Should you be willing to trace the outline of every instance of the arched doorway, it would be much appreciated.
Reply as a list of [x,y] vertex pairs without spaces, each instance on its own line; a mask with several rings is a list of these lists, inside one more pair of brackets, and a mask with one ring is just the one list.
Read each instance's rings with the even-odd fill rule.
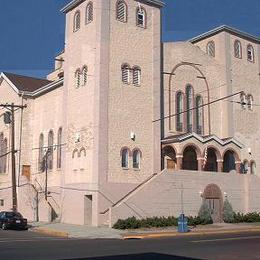
[[163,162],[164,168],[169,169],[170,169],[174,170],[176,167],[176,153],[173,147],[169,146],[167,146],[163,148],[162,153]]
[[226,151],[224,155],[223,170],[225,172],[231,172],[229,171],[234,170],[236,169],[235,160],[235,155],[233,151],[229,150],[227,151]]
[[203,197],[208,206],[210,210],[212,219],[214,223],[222,222],[223,218],[223,202],[222,193],[219,187],[215,184],[210,184],[206,186],[206,187],[203,194]]
[[207,159],[204,170],[207,171],[211,171],[216,172],[218,171],[217,160],[216,152],[214,148],[209,148],[207,151]]
[[183,155],[182,168],[185,170],[198,170],[198,167],[197,156],[195,148],[193,146],[189,146],[184,150]]

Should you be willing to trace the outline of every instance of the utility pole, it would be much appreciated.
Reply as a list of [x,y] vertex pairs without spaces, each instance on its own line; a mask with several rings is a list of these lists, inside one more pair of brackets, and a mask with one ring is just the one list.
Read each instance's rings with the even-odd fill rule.
[[[12,169],[11,167],[12,185],[12,207],[13,211],[17,211],[17,197],[16,172],[15,157],[15,153],[17,152],[15,149],[15,114],[14,116],[15,109],[21,109],[26,108],[26,105],[16,105],[13,103],[11,104],[0,104],[0,106],[9,110],[10,111],[6,112],[5,123],[7,124],[11,124],[11,138],[10,142],[11,146],[11,161]],[[11,114],[10,112],[11,110]]]
[[11,152],[12,170],[12,191],[13,211],[17,211],[17,198],[16,181],[16,173],[15,156],[15,152],[16,154],[15,147],[15,127],[14,110],[14,103],[12,103],[11,110]]

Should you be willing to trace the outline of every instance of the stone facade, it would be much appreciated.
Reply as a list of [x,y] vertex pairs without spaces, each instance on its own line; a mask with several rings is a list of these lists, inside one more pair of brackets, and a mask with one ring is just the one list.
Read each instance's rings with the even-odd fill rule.
[[[26,91],[4,73],[1,74],[0,91],[3,103],[27,104],[26,109],[16,111],[16,164],[18,199],[18,210],[29,219],[48,221],[57,220],[67,223],[95,226],[113,224],[118,218],[175,215],[180,213],[180,186],[184,194],[183,206],[186,214],[196,215],[202,200],[204,190],[208,184],[217,184],[224,196],[230,200],[235,210],[245,212],[257,210],[260,200],[256,192],[260,184],[257,167],[260,160],[258,150],[259,134],[258,120],[259,106],[249,107],[241,104],[240,95],[216,102],[210,102],[243,90],[246,95],[251,94],[255,104],[259,103],[259,39],[228,27],[222,27],[185,42],[161,43],[161,1],[105,0],[82,1],[74,0],[62,9],[66,16],[65,49],[55,59],[55,70],[47,76],[49,83]],[[188,106],[182,105],[182,130],[178,129],[176,96],[178,92],[183,93],[183,105],[186,101],[187,84],[193,87],[193,107],[198,94],[203,100],[201,124],[198,132],[197,108],[192,110],[191,129],[187,128]],[[6,172],[0,174],[0,198],[3,203],[0,210],[9,210],[12,206],[11,181],[11,160],[8,154]],[[53,149],[53,168],[47,170],[47,200],[45,199],[46,173],[40,169],[40,153],[44,154]],[[116,6],[124,2],[127,12],[127,20],[119,21]],[[237,38],[241,41],[242,59],[234,58],[234,42]],[[241,165],[246,161],[250,167],[254,162],[254,174],[241,175]],[[10,147],[10,126],[0,122],[0,128]],[[212,165],[205,171],[205,154],[212,156],[213,150],[216,158]],[[123,80],[122,69],[123,64],[128,64],[130,77],[127,85]],[[248,62],[246,49],[249,42],[254,49],[254,62]],[[135,66],[142,70],[138,86],[133,83]],[[137,26],[138,20],[137,12],[145,10],[144,26]],[[207,53],[207,43],[214,40],[214,58]],[[226,162],[227,151],[234,157],[233,168],[229,169],[231,162]],[[127,168],[122,161],[124,148],[128,151]],[[185,158],[186,148],[191,148],[188,153],[194,152],[195,159]],[[139,151],[138,168],[134,157],[134,151]],[[187,170],[192,162],[197,171]],[[54,138],[50,147],[50,136],[51,130]],[[62,138],[57,137],[62,128]],[[43,134],[43,146],[39,141]],[[61,168],[58,162],[61,155]]]

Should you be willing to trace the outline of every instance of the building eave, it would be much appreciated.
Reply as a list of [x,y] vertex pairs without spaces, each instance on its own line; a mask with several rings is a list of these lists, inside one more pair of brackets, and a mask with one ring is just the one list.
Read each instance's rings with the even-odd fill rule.
[[63,78],[62,78],[58,80],[50,83],[51,84],[48,84],[40,88],[33,92],[23,91],[19,91],[19,94],[21,94],[25,96],[34,98],[44,94],[59,87],[63,85]]
[[192,138],[194,138],[200,142],[204,144],[214,140],[216,142],[222,146],[225,146],[231,143],[235,144],[237,146],[241,149],[245,146],[234,138],[221,139],[215,135],[211,135],[206,137],[201,136],[195,133],[186,133],[188,134],[184,134],[178,137],[177,138],[173,136],[172,138],[170,137],[166,139],[162,140],[162,144],[169,144],[175,142],[182,142]]
[[251,41],[259,44],[260,42],[260,38],[234,28],[226,25],[223,25],[201,34],[189,40],[188,41],[192,43],[196,43],[200,41],[213,36],[221,32],[225,31],[238,36],[239,37],[244,38]]
[[61,12],[66,13],[70,11],[70,10],[74,8],[86,0],[74,0],[70,2],[60,10]]

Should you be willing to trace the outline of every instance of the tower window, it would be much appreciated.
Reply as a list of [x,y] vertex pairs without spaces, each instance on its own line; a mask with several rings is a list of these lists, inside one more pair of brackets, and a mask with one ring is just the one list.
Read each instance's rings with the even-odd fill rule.
[[93,20],[93,3],[91,2],[90,1],[87,5],[86,10],[86,24],[91,23]]
[[214,41],[210,41],[209,43],[208,41],[207,48],[207,54],[213,57],[215,57],[215,45]]
[[248,45],[247,48],[247,57],[248,61],[253,62],[254,62],[254,50],[252,45]]
[[124,168],[128,168],[129,154],[129,150],[126,148],[124,148],[121,152],[121,167]]
[[183,93],[179,91],[176,96],[176,110],[177,114],[176,119],[177,123],[176,121],[177,126],[176,124],[176,130],[182,132],[183,130]]
[[116,7],[116,18],[118,21],[125,22],[127,21],[127,7],[126,3],[122,0],[120,1],[118,1]]
[[134,150],[133,153],[133,169],[140,169],[140,165],[141,153],[139,150]]
[[80,86],[80,78],[81,74],[80,76],[81,72],[80,74],[80,69],[77,69],[75,73],[75,78],[76,88],[79,88]]
[[127,64],[123,64],[121,68],[122,70],[122,82],[125,84],[130,84],[130,66]]
[[137,22],[137,26],[144,28],[146,27],[146,12],[144,8],[143,7],[139,7],[138,9],[137,7],[136,18]]
[[234,56],[237,58],[242,58],[242,53],[241,42],[237,40],[236,40],[234,44]]
[[190,134],[193,130],[193,111],[191,110],[193,106],[193,90],[192,86],[188,85],[186,88],[186,100],[187,116],[187,132],[190,132]]
[[87,73],[88,71],[86,66],[84,66],[82,70],[82,84],[84,87],[87,83]]
[[253,96],[249,94],[248,96],[247,94],[247,105],[249,110],[253,110]]
[[196,130],[197,134],[202,134],[203,132],[203,107],[202,109],[203,102],[202,98],[199,94],[196,98]]
[[242,109],[246,109],[246,97],[245,93],[241,93],[240,95],[240,99],[241,107]]
[[141,84],[141,69],[138,67],[134,67],[133,70],[133,84],[136,86],[140,86]]
[[75,32],[80,29],[80,13],[81,12],[77,11],[74,16],[74,18],[73,31]]

